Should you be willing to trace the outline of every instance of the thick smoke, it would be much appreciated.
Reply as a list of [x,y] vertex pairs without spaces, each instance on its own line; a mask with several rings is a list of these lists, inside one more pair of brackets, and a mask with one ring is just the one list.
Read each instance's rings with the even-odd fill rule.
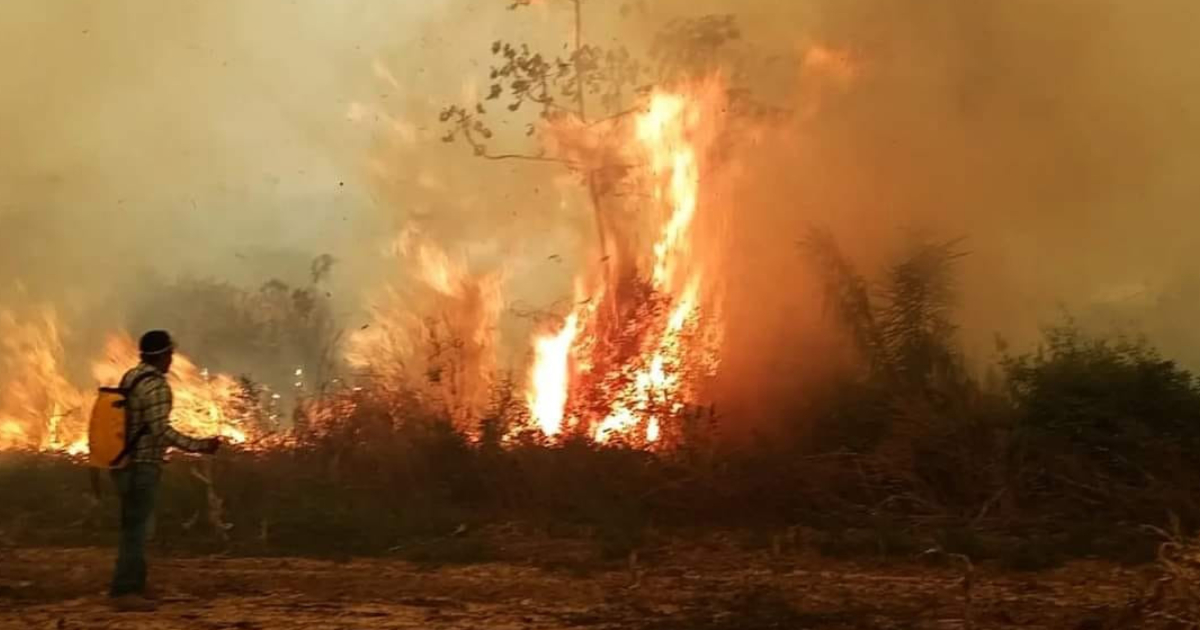
[[[741,15],[747,41],[762,49],[782,51],[818,44],[843,53],[855,70],[849,89],[817,91],[802,70],[792,105],[804,113],[815,99],[820,110],[768,135],[740,157],[733,303],[731,384],[734,392],[756,391],[746,413],[771,414],[784,401],[805,397],[794,389],[806,376],[838,362],[820,328],[821,299],[794,245],[810,222],[830,227],[864,273],[876,272],[916,238],[963,239],[959,283],[964,348],[978,362],[995,359],[995,335],[1008,339],[1019,352],[1032,348],[1040,326],[1059,320],[1065,310],[1086,326],[1145,333],[1167,353],[1200,366],[1199,338],[1183,324],[1200,305],[1185,289],[1196,284],[1194,208],[1200,194],[1189,172],[1195,163],[1200,130],[1190,111],[1200,104],[1200,70],[1178,64],[1200,19],[1200,13],[1186,2],[842,2],[788,2],[689,3],[697,12],[726,11]],[[672,3],[655,3],[656,13],[673,13]]]
[[[328,252],[340,260],[331,279],[341,325],[353,328],[373,287],[406,271],[380,253],[399,230],[415,228],[482,273],[502,269],[509,312],[499,326],[508,347],[501,363],[520,364],[527,349],[528,320],[515,314],[548,309],[567,297],[593,237],[585,201],[571,176],[552,166],[474,159],[462,144],[442,144],[437,112],[446,103],[470,103],[486,89],[490,42],[499,37],[559,49],[573,36],[568,3],[549,0],[512,12],[505,0],[458,0],[430,3],[229,1],[154,2],[125,0],[93,6],[62,0],[17,0],[0,7],[0,121],[0,303],[54,301],[85,338],[129,321],[122,305],[139,301],[149,272],[169,279],[183,273],[254,286],[274,276],[302,284],[312,256]],[[1193,210],[1200,194],[1191,171],[1200,148],[1200,68],[1186,62],[1200,15],[1190,2],[914,0],[882,3],[863,0],[659,0],[587,3],[585,37],[600,45],[625,44],[641,55],[669,19],[733,13],[742,27],[738,53],[763,62],[744,80],[753,93],[795,114],[735,148],[720,185],[732,210],[727,384],[742,414],[769,414],[795,395],[795,384],[837,362],[838,342],[826,333],[819,291],[796,244],[811,224],[828,226],[868,276],[919,236],[965,239],[959,278],[964,347],[979,362],[991,359],[995,333],[1026,349],[1063,308],[1098,326],[1132,322],[1173,354],[1200,363],[1200,338],[1187,323],[1196,311]],[[809,54],[818,45],[844,70],[831,70]]]
[[[743,32],[734,54],[760,63],[743,79],[752,94],[795,113],[789,122],[767,128],[737,149],[718,186],[733,209],[726,388],[738,415],[765,415],[804,395],[795,388],[840,363],[840,340],[831,337],[815,280],[796,244],[810,225],[829,226],[864,274],[876,274],[916,239],[961,239],[966,256],[958,269],[963,348],[978,365],[995,359],[997,334],[1019,351],[1033,347],[1040,328],[1068,312],[1086,325],[1108,330],[1119,325],[1150,335],[1167,353],[1196,363],[1200,358],[1198,339],[1185,324],[1198,303],[1185,293],[1193,278],[1191,208],[1197,192],[1189,174],[1199,130],[1187,113],[1198,103],[1200,71],[1178,64],[1200,15],[1183,2],[1136,5],[1120,2],[847,2],[840,0],[667,2],[592,3],[584,17],[585,38],[604,46],[623,44],[644,55],[655,34],[673,19],[718,14],[735,14]],[[589,243],[586,204],[570,194],[571,182],[542,166],[464,160],[465,147],[456,155],[416,142],[401,169],[411,186],[396,180],[393,198],[421,199],[420,188],[434,201],[412,204],[412,214],[446,240],[491,253],[494,264],[509,266],[508,298],[543,306],[566,293],[570,275],[582,262],[575,256],[561,269],[546,261],[547,244],[576,248]],[[493,39],[570,42],[572,28],[568,3],[541,2],[526,11],[504,12],[501,3],[460,2],[480,14],[450,11],[433,27],[442,64],[420,63],[420,76],[460,76],[458,103],[478,94],[487,69],[486,45]],[[427,98],[425,114],[409,124],[420,127],[440,102]],[[435,138],[436,126],[417,139]]]
[[72,360],[88,361],[111,329],[156,321],[163,326],[206,305],[180,303],[137,314],[138,304],[170,302],[152,294],[182,275],[231,282],[254,289],[274,277],[293,284],[305,283],[313,257],[327,252],[340,260],[333,272],[339,311],[352,311],[359,301],[360,280],[373,273],[357,255],[379,231],[384,216],[374,208],[361,164],[370,141],[345,115],[354,94],[375,88],[370,68],[373,51],[397,38],[411,37],[411,24],[426,12],[421,6],[359,2],[181,2],[166,6],[151,2],[123,0],[101,6],[63,1],[20,0],[0,6],[0,137],[6,150],[0,156],[0,305],[15,309],[46,301],[57,308],[71,331]]

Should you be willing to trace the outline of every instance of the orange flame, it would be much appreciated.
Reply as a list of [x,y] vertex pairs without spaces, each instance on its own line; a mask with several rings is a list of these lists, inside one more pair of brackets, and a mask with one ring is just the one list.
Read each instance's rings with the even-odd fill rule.
[[[698,371],[710,375],[716,368],[716,347],[721,337],[714,296],[704,294],[703,261],[698,253],[697,220],[703,210],[701,183],[704,155],[716,137],[723,96],[720,86],[715,81],[686,92],[653,94],[646,111],[637,118],[625,151],[647,166],[640,181],[653,203],[647,216],[660,217],[648,262],[650,284],[656,295],[665,300],[666,309],[615,308],[621,312],[635,313],[645,321],[634,322],[640,341],[633,354],[615,358],[619,365],[604,365],[614,359],[604,353],[617,344],[601,339],[606,326],[597,319],[605,314],[594,306],[569,313],[558,332],[534,338],[535,353],[527,399],[532,418],[542,432],[550,437],[561,433],[564,422],[586,426],[589,437],[602,443],[617,438],[650,444],[660,441],[665,423],[682,413],[696,398],[690,382]],[[608,409],[597,414],[595,409],[575,408],[574,400],[599,397]],[[586,125],[558,129],[559,136],[588,132]],[[630,324],[623,320],[607,323],[608,334]],[[589,145],[588,140],[573,139],[576,146]],[[617,299],[618,292],[606,290],[611,299]],[[600,392],[579,391],[588,386]]]
[[[653,173],[660,176],[665,173],[668,180],[672,211],[654,248],[655,261],[653,279],[659,289],[669,289],[677,265],[688,253],[690,244],[688,237],[698,204],[699,174],[695,149],[688,141],[688,127],[696,124],[697,111],[689,108],[684,96],[659,94],[654,96],[649,111],[637,121],[637,138],[651,156],[650,167]],[[661,181],[655,184],[654,197],[660,204],[663,200],[663,187]]]
[[[168,378],[173,393],[172,426],[182,433],[194,436],[220,436],[235,444],[243,444],[249,439],[248,429],[242,425],[242,421],[230,412],[239,392],[238,384],[231,377],[221,374],[211,375],[208,370],[199,368],[185,355],[176,352]],[[114,385],[120,382],[124,372],[138,363],[139,358],[135,342],[128,334],[114,334],[109,337],[105,345],[103,358],[93,363],[92,374],[97,384]]]
[[[475,422],[490,401],[490,387],[495,365],[494,334],[503,304],[500,275],[496,273],[480,275],[472,274],[465,259],[453,255],[412,230],[405,230],[394,243],[389,253],[406,263],[401,267],[407,274],[380,295],[371,306],[371,322],[350,337],[345,356],[348,363],[383,394],[400,388],[445,413],[462,429],[469,432],[476,429]],[[416,313],[428,314],[425,318],[417,317]]]
[[82,420],[83,396],[65,377],[62,364],[64,352],[57,314],[51,309],[41,309],[29,322],[19,322],[13,312],[0,312],[0,380],[3,384],[3,397],[0,401],[0,448],[18,448],[80,452],[80,445],[87,440]]
[[[79,454],[87,453],[87,411],[91,406],[94,387],[116,385],[126,370],[137,364],[139,357],[133,340],[126,334],[112,335],[105,346],[103,358],[93,363],[92,372],[95,381],[85,387],[77,387],[67,378],[63,358],[62,332],[54,309],[45,308],[29,321],[21,322],[9,311],[0,312],[0,384],[5,395],[0,400],[0,450],[22,449]],[[174,395],[172,425],[184,433],[199,436],[219,435],[234,443],[247,442],[249,432],[229,410],[239,391],[237,383],[226,375],[211,375],[195,366],[185,355],[177,354],[169,377]]]
[[569,365],[571,349],[578,332],[578,315],[573,313],[567,319],[559,333],[534,340],[536,357],[531,377],[532,389],[526,396],[534,420],[545,435],[554,436],[561,432],[564,414],[569,392]]

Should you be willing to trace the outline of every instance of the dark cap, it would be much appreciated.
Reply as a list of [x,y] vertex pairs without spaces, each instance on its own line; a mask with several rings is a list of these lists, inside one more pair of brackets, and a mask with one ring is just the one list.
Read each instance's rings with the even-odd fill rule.
[[160,330],[154,330],[146,333],[142,336],[139,342],[139,350],[142,355],[161,355],[173,351],[174,347],[174,343],[170,336],[166,331]]

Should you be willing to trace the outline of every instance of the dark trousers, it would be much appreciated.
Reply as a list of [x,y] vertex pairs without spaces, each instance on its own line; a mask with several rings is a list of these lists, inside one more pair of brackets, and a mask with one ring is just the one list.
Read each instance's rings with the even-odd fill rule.
[[117,560],[110,595],[114,597],[132,594],[141,594],[145,591],[147,573],[145,555],[145,545],[149,523],[152,515],[161,472],[160,466],[153,464],[132,463],[125,468],[112,471],[112,477],[120,499],[120,534]]

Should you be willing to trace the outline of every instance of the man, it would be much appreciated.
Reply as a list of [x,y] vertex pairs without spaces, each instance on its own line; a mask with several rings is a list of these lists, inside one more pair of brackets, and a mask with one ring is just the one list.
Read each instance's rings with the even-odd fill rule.
[[181,434],[171,426],[169,418],[173,401],[172,391],[166,379],[173,359],[174,344],[168,332],[157,330],[144,333],[139,342],[141,363],[123,375],[121,388],[133,387],[127,396],[129,427],[129,435],[133,440],[131,462],[124,467],[111,471],[120,499],[120,534],[118,554],[110,595],[116,609],[124,611],[153,611],[156,603],[146,597],[146,577],[145,546],[148,526],[153,510],[166,449],[172,447],[189,452],[211,454],[216,452],[220,444],[219,438],[197,439]]

